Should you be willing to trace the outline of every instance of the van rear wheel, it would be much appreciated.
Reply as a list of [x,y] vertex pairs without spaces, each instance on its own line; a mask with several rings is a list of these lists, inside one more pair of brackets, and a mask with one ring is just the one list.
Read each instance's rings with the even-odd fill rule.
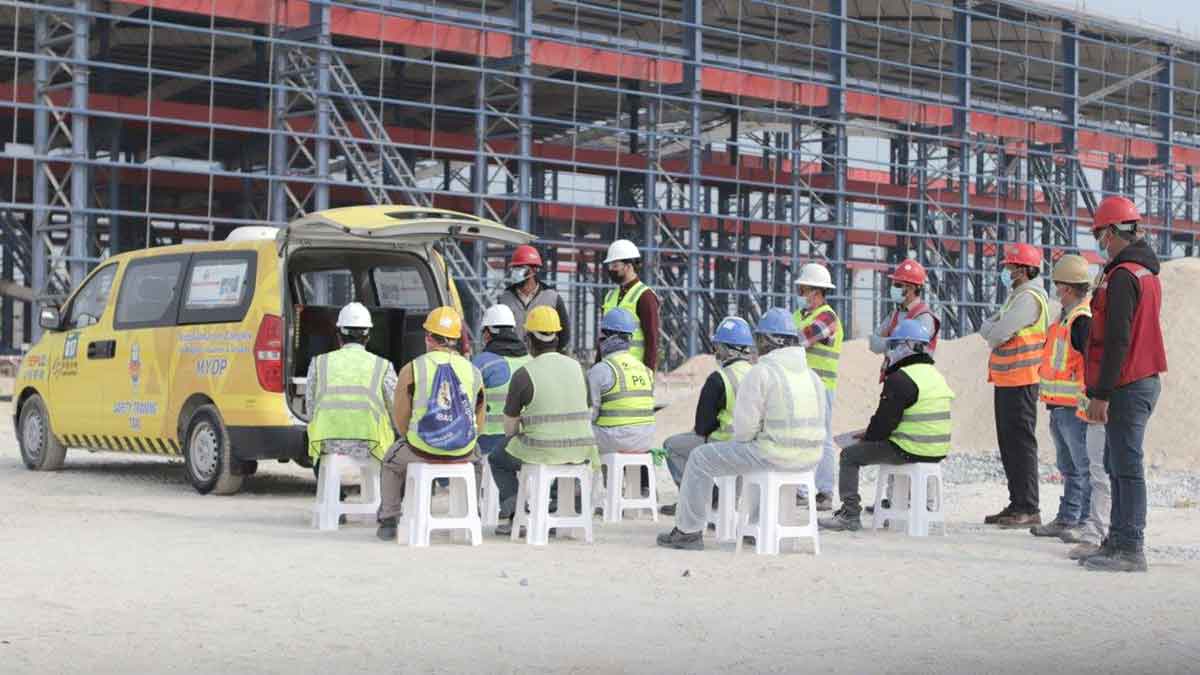
[[243,476],[232,473],[233,460],[230,440],[222,419],[215,406],[205,405],[196,409],[188,423],[184,451],[185,466],[190,483],[201,494],[233,495],[242,488]]
[[65,460],[66,448],[54,435],[51,428],[48,412],[40,395],[33,394],[21,407],[17,432],[22,460],[27,468],[37,471],[52,471],[61,469]]

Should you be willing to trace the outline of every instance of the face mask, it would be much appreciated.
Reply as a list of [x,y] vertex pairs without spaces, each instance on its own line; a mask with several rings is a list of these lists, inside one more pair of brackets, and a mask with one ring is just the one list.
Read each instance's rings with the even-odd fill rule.
[[894,302],[900,304],[904,303],[905,299],[905,292],[902,287],[893,286],[889,289],[890,299]]
[[797,299],[797,308],[800,310],[807,310],[809,307],[809,302],[807,296],[801,296]]
[[1107,244],[1109,235],[1107,230],[1099,236],[1097,239],[1099,250],[1099,254],[1103,260],[1108,261],[1110,257]]
[[1012,274],[1010,269],[1004,268],[1000,274],[1000,283],[1005,287],[1012,287],[1013,283],[1013,279]]
[[510,270],[509,279],[510,285],[520,284],[525,282],[529,275],[529,268],[525,267],[515,267]]
[[916,352],[906,343],[902,342],[892,343],[887,352],[887,356],[889,364],[895,364],[912,355]]

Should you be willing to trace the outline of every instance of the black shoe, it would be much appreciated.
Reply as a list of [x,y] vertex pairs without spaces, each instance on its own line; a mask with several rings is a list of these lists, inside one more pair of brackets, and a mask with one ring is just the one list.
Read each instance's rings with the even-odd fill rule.
[[1140,551],[1115,550],[1106,555],[1094,555],[1082,560],[1084,568],[1090,571],[1128,572],[1146,572],[1148,568],[1144,552]]
[[818,521],[819,528],[834,531],[858,531],[862,529],[861,517],[858,513],[853,514],[849,513],[847,509],[844,507],[829,517],[820,518]]
[[1079,565],[1083,566],[1089,558],[1100,556],[1111,556],[1116,550],[1115,544],[1107,537],[1102,540],[1098,549],[1086,555],[1082,555],[1076,558]]
[[686,533],[681,531],[677,528],[673,528],[670,532],[659,534],[657,538],[657,544],[662,547],[685,550],[703,550],[704,546],[703,539],[703,531],[694,533]]
[[398,532],[397,526],[398,522],[398,518],[386,518],[378,521],[377,537],[382,540],[387,541],[396,541]]
[[816,502],[818,511],[833,511],[833,501],[831,495],[824,493],[818,493]]
[[660,507],[660,514],[668,516],[672,516],[676,515],[677,504],[668,504]]

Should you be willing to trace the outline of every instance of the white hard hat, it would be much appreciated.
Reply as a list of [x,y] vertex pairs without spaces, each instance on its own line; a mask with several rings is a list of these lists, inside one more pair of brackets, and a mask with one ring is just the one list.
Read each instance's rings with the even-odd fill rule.
[[816,288],[831,289],[835,288],[831,278],[830,272],[823,265],[816,263],[807,263],[801,267],[799,277],[795,280],[795,285]]
[[357,302],[353,302],[346,305],[340,310],[336,324],[337,328],[349,328],[368,329],[373,327],[373,323],[369,310],[363,305]]
[[613,242],[608,249],[604,264],[619,261],[635,259],[640,259],[641,257],[639,249],[633,242],[626,239],[620,239]]
[[490,306],[485,312],[482,319],[482,328],[499,327],[515,327],[516,323],[514,315],[512,311],[507,305],[501,304]]

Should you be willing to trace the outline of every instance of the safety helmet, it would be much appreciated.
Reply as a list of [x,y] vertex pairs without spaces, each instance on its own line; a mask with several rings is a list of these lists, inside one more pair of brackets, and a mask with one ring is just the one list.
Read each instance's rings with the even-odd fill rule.
[[915,319],[906,319],[901,321],[886,339],[887,342],[910,341],[926,344],[930,342],[931,337],[925,326],[919,321]]
[[[1140,215],[1136,206],[1131,200],[1123,196],[1113,195],[1103,199],[1095,210],[1092,229],[1093,232],[1115,225],[1119,226],[1125,223],[1135,223],[1140,220]],[[1127,227],[1117,229],[1131,230],[1135,228]]]
[[336,323],[337,328],[356,329],[369,329],[373,327],[373,322],[369,310],[362,304],[357,302],[353,302],[346,305],[340,310]]
[[798,336],[798,331],[792,317],[785,309],[776,307],[770,309],[763,314],[754,330],[755,334],[766,335],[794,337]]
[[537,249],[530,245],[520,245],[515,250],[510,261],[510,266],[529,266],[539,268],[543,265],[542,259]]
[[485,312],[482,319],[482,328],[505,327],[515,327],[515,318],[513,312],[507,305],[501,304],[497,304],[488,308]]
[[635,316],[627,310],[619,307],[606,312],[601,319],[600,329],[605,332],[614,333],[619,333],[632,335],[638,328],[638,322]]
[[422,327],[429,333],[450,339],[459,339],[462,334],[462,321],[460,315],[453,307],[441,306],[431,311],[424,322]]
[[1087,260],[1080,255],[1068,254],[1062,256],[1054,267],[1052,274],[1052,281],[1057,282],[1075,284],[1084,284],[1092,282]]
[[562,326],[559,315],[554,308],[544,305],[540,305],[530,310],[526,318],[525,327],[525,331],[547,334],[554,334],[562,331]]
[[1041,251],[1038,247],[1025,243],[1017,243],[1006,247],[1006,253],[1001,264],[1012,264],[1030,267],[1040,267],[1043,260],[1043,256]]
[[827,289],[831,289],[835,288],[830,273],[827,268],[820,264],[816,263],[807,263],[801,267],[800,273],[795,282],[795,285],[809,287]]
[[889,278],[894,281],[922,286],[926,283],[927,275],[925,268],[917,261],[912,259],[906,259],[898,264]]
[[722,344],[739,347],[753,347],[753,339],[751,326],[743,319],[733,316],[728,316],[719,323],[712,337],[714,343]]
[[641,259],[641,255],[639,249],[633,242],[626,239],[618,239],[609,246],[606,257],[603,262],[605,264],[620,261]]

